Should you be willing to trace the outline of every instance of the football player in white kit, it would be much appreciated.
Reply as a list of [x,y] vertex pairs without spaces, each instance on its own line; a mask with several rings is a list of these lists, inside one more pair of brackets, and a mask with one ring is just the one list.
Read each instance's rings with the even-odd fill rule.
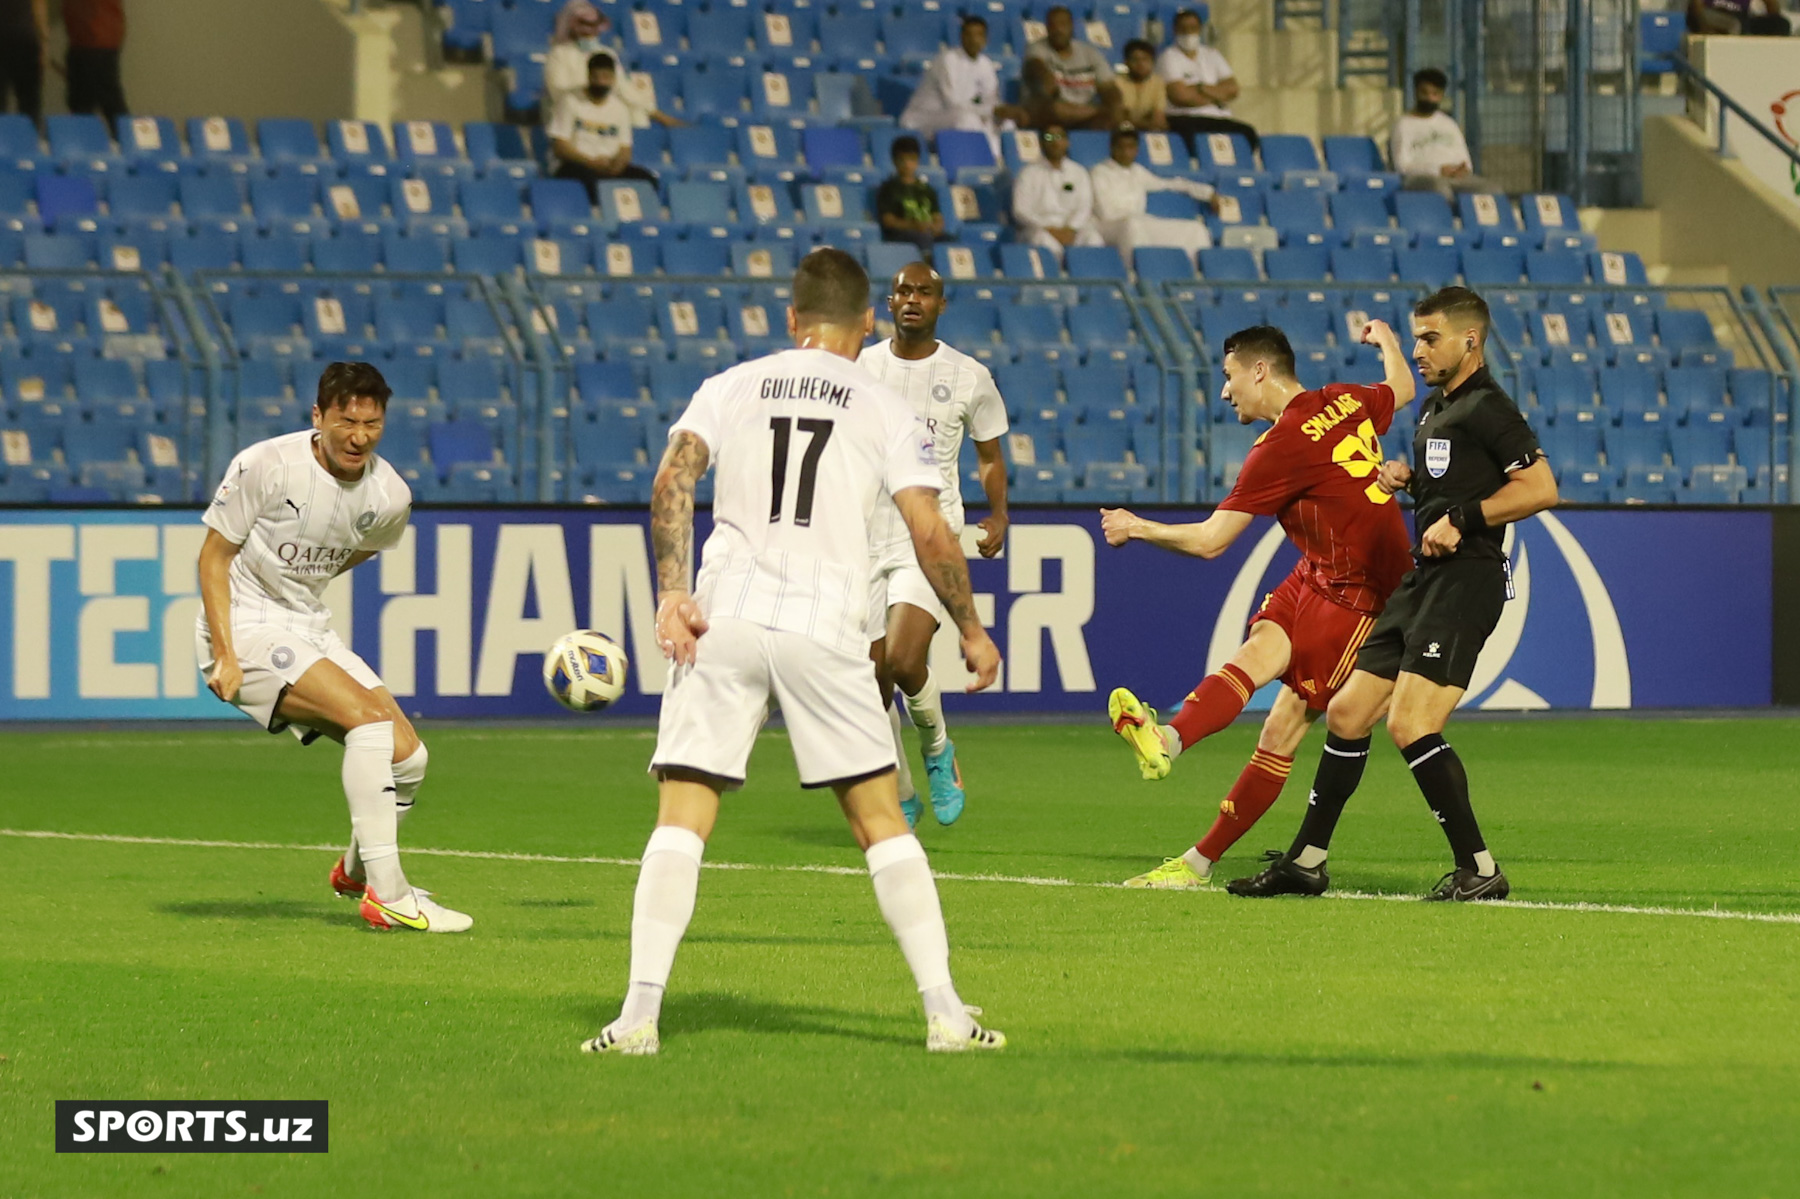
[[209,529],[198,559],[203,611],[196,625],[197,657],[210,689],[274,734],[290,728],[304,745],[322,735],[344,744],[342,779],[353,830],[349,848],[330,873],[330,884],[339,894],[360,899],[360,914],[372,928],[458,933],[472,926],[471,917],[444,907],[409,885],[398,858],[397,828],[425,777],[428,754],[417,733],[374,671],[331,630],[322,595],[332,579],[398,543],[410,516],[411,491],[393,467],[376,455],[390,390],[375,366],[340,362],[329,365],[320,377],[310,429],[269,439],[243,449],[232,461],[203,519]]
[[[866,274],[853,258],[834,248],[808,254],[795,273],[787,324],[796,348],[733,367],[703,384],[675,426],[652,489],[652,536],[658,575],[657,637],[674,666],[663,699],[652,771],[660,781],[657,825],[644,851],[633,909],[629,985],[620,1016],[582,1046],[585,1052],[656,1054],[661,1003],[673,961],[694,909],[704,845],[716,821],[722,792],[741,786],[752,746],[774,697],[785,717],[802,786],[832,789],[866,858],[879,906],[899,942],[923,998],[929,1051],[999,1049],[1006,1038],[978,1025],[953,988],[943,916],[926,856],[899,809],[893,743],[867,652],[868,522],[885,489],[902,514],[928,578],[957,625],[975,689],[994,682],[1000,654],[975,613],[965,560],[938,507],[942,475],[922,423],[895,393],[854,362],[874,323]],[[710,463],[715,467],[714,531],[705,544],[696,587],[689,591],[694,488]]]
[[[935,339],[937,325],[946,305],[943,280],[929,264],[922,261],[904,266],[894,277],[887,305],[895,327],[894,336],[862,351],[857,362],[895,389],[925,422],[934,444],[943,481],[938,500],[953,534],[961,537],[964,521],[958,462],[965,431],[976,445],[981,483],[992,513],[979,523],[984,535],[977,548],[985,559],[1001,551],[1008,527],[1006,470],[1000,439],[1009,429],[1004,405],[986,365]],[[895,506],[879,503],[870,528],[871,584],[869,639],[898,754],[900,796],[909,824],[916,825],[921,813],[891,695],[898,683],[919,738],[935,818],[943,825],[954,823],[964,810],[965,796],[954,744],[948,736],[939,689],[928,667],[931,641],[942,619],[942,609],[915,556],[910,537]]]

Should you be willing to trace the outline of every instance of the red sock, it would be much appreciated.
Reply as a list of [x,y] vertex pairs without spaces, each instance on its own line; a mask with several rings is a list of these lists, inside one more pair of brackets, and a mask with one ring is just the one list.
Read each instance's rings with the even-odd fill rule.
[[1255,825],[1279,797],[1293,763],[1293,757],[1274,754],[1258,748],[1221,806],[1221,810],[1212,827],[1195,847],[1200,854],[1215,862]]
[[1206,677],[1167,724],[1178,733],[1184,750],[1229,725],[1242,711],[1256,690],[1249,676],[1234,665],[1228,663],[1215,673]]

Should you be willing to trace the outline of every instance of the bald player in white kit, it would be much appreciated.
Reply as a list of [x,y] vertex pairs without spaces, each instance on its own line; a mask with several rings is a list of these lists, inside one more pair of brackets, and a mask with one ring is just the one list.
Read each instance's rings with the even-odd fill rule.
[[331,871],[330,884],[339,894],[360,900],[360,915],[373,929],[460,933],[472,925],[471,917],[444,907],[410,885],[400,865],[396,831],[425,777],[428,756],[424,744],[376,673],[333,632],[322,594],[333,579],[398,543],[410,518],[411,490],[391,465],[376,455],[390,391],[379,371],[368,363],[337,362],[321,374],[312,417],[314,428],[254,443],[236,455],[202,519],[209,529],[198,558],[202,609],[196,628],[197,657],[210,689],[274,734],[289,728],[306,744],[322,735],[344,745],[342,781],[354,828],[348,850]]
[[[863,350],[857,362],[894,388],[927,425],[943,477],[939,503],[954,536],[963,533],[964,512],[959,479],[961,447],[965,434],[974,442],[979,462],[979,477],[991,511],[980,523],[983,534],[977,550],[985,558],[993,558],[1003,547],[1009,523],[1006,470],[1000,439],[1009,430],[1005,406],[986,365],[936,339],[937,324],[946,307],[943,280],[930,265],[921,261],[905,265],[893,278],[888,304],[895,335]],[[928,667],[931,642],[943,617],[941,607],[917,562],[909,533],[893,503],[879,503],[870,528],[871,585],[869,638],[883,704],[891,704],[893,689],[898,684],[919,737],[935,819],[944,826],[954,823],[964,810],[965,794],[954,743],[950,740],[938,686]],[[899,787],[903,812],[915,827],[922,812],[905,755],[898,712],[890,706],[889,717],[899,759]]]
[[[899,396],[854,362],[873,325],[867,276],[855,260],[837,249],[809,253],[795,273],[788,322],[796,348],[734,367],[704,383],[672,431],[652,492],[652,536],[659,581],[657,638],[674,665],[663,700],[652,770],[660,782],[657,824],[644,852],[633,910],[629,988],[619,1017],[581,1047],[586,1052],[644,1055],[660,1051],[659,1013],[675,954],[693,913],[705,843],[716,821],[722,792],[742,786],[751,749],[773,697],[785,717],[802,787],[832,789],[866,858],[880,909],[895,934],[922,996],[930,1052],[1000,1049],[1006,1038],[977,1024],[953,988],[943,916],[926,856],[900,809],[895,779],[896,753],[867,652],[868,528],[884,489],[910,529],[917,558],[960,633],[965,658],[979,690],[996,679],[1000,655],[975,613],[965,561],[937,503],[943,480],[927,430]],[[704,548],[696,587],[689,593],[694,488],[710,463],[715,466],[714,530]]]

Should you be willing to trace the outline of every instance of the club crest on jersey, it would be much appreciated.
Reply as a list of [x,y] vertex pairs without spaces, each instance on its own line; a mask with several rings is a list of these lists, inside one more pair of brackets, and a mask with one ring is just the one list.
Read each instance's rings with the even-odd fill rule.
[[1451,443],[1449,438],[1428,438],[1426,444],[1425,464],[1430,477],[1441,478],[1446,473],[1450,464],[1451,450]]
[[934,403],[948,403],[951,398],[951,389],[947,383],[939,382],[932,387],[931,395]]
[[363,513],[357,517],[354,523],[355,531],[360,535],[366,535],[378,520],[377,514],[373,509]]
[[273,665],[279,670],[284,670],[292,666],[295,660],[295,653],[291,648],[284,646],[279,646],[271,650],[270,659]]

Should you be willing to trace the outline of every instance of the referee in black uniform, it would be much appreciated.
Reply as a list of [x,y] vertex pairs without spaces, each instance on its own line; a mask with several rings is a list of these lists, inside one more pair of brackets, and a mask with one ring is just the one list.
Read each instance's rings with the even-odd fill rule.
[[1471,680],[1477,658],[1512,592],[1509,568],[1503,549],[1503,526],[1556,505],[1557,485],[1534,434],[1509,396],[1497,385],[1483,361],[1490,314],[1479,294],[1452,286],[1430,295],[1413,309],[1414,359],[1430,387],[1413,445],[1414,469],[1399,461],[1384,464],[1379,483],[1390,492],[1405,488],[1415,500],[1415,568],[1402,581],[1360,650],[1354,673],[1329,704],[1327,739],[1302,827],[1290,850],[1260,874],[1228,884],[1237,895],[1321,894],[1329,884],[1325,865],[1330,839],[1343,807],[1360,782],[1370,747],[1370,732],[1386,709],[1388,729],[1450,843],[1456,866],[1426,898],[1448,902],[1505,898],[1510,886],[1487,849],[1471,806],[1464,765],[1441,733]]

